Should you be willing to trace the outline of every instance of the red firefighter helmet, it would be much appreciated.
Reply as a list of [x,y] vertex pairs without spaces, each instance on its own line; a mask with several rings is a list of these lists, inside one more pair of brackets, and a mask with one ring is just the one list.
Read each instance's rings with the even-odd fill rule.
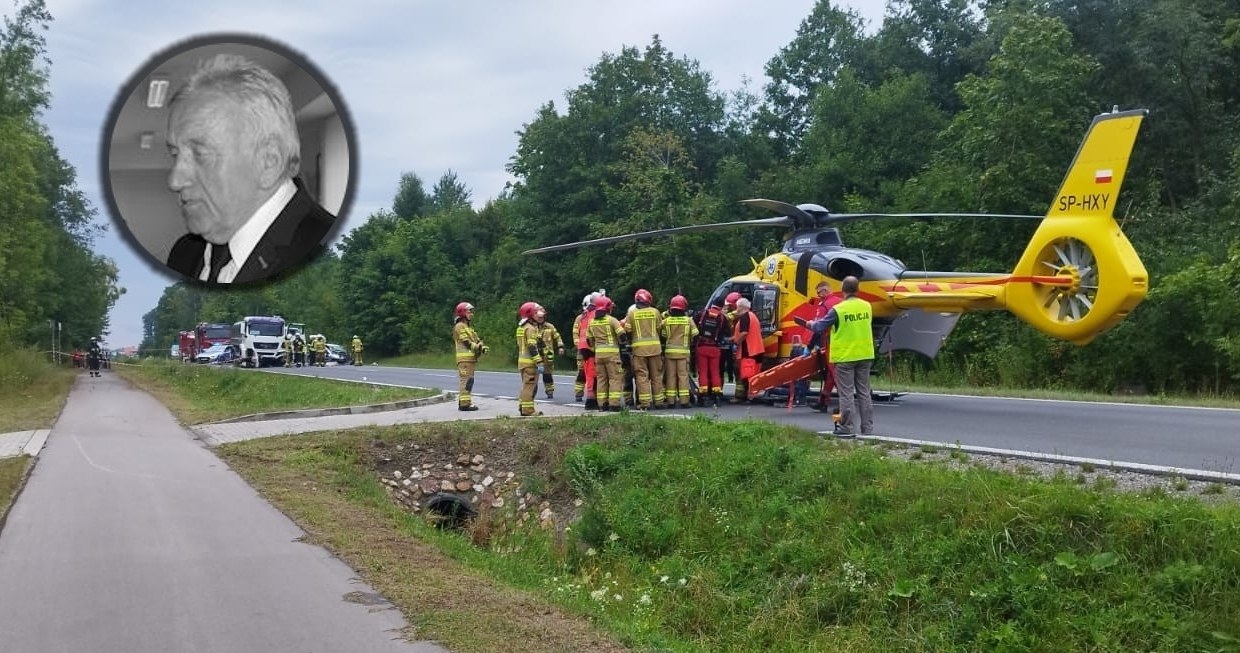
[[686,310],[688,306],[688,300],[682,295],[676,295],[669,301],[669,308],[677,310]]
[[455,309],[455,316],[463,318],[467,317],[467,312],[474,310],[474,306],[468,302],[460,302]]
[[651,304],[653,303],[652,295],[647,289],[640,289],[635,292],[634,301],[638,303]]
[[725,299],[725,305],[735,307],[738,301],[741,297],[740,293],[735,291],[728,294]]
[[595,309],[600,309],[610,311],[613,305],[613,301],[608,297],[604,295],[600,295],[594,299],[594,305]]
[[519,317],[523,319],[533,319],[539,307],[538,303],[532,302],[526,302],[519,308]]

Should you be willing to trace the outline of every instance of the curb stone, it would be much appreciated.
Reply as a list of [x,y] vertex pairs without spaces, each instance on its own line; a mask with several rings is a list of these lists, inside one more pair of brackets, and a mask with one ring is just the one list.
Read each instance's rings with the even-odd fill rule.
[[329,416],[334,415],[361,414],[376,412],[399,410],[436,404],[453,400],[457,397],[457,392],[441,392],[440,394],[424,398],[376,404],[317,409],[307,409],[261,413],[246,415],[217,421],[213,424],[224,424],[242,422],[260,421]]

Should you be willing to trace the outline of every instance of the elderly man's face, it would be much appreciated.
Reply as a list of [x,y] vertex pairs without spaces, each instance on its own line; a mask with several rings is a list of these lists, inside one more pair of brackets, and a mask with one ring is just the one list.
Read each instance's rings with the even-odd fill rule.
[[176,103],[170,117],[167,140],[174,163],[168,179],[168,187],[179,196],[181,213],[190,231],[215,244],[224,244],[267,198],[272,192],[263,188],[259,150],[251,122],[245,117],[243,108],[233,99],[217,91],[203,90]]

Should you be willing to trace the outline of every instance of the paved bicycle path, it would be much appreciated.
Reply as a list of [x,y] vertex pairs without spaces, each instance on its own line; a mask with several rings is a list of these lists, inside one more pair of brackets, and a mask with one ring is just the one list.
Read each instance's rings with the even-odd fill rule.
[[290,653],[353,651],[447,653],[435,644],[402,640],[403,616],[324,549],[299,542],[305,533],[263,499],[174,419],[162,404],[113,375],[79,378],[0,534],[0,636],[5,651],[89,651],[108,653],[220,652],[255,651]]

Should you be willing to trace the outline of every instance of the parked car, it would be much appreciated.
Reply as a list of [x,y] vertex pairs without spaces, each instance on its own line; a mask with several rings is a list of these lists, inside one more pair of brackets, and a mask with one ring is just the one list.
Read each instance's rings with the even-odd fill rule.
[[352,363],[352,358],[348,351],[340,345],[328,343],[326,346],[326,362],[330,363],[333,362],[339,365],[348,365]]
[[199,353],[195,358],[195,362],[206,364],[222,364],[231,363],[236,360],[236,351],[234,347],[230,345],[222,343],[217,343]]

